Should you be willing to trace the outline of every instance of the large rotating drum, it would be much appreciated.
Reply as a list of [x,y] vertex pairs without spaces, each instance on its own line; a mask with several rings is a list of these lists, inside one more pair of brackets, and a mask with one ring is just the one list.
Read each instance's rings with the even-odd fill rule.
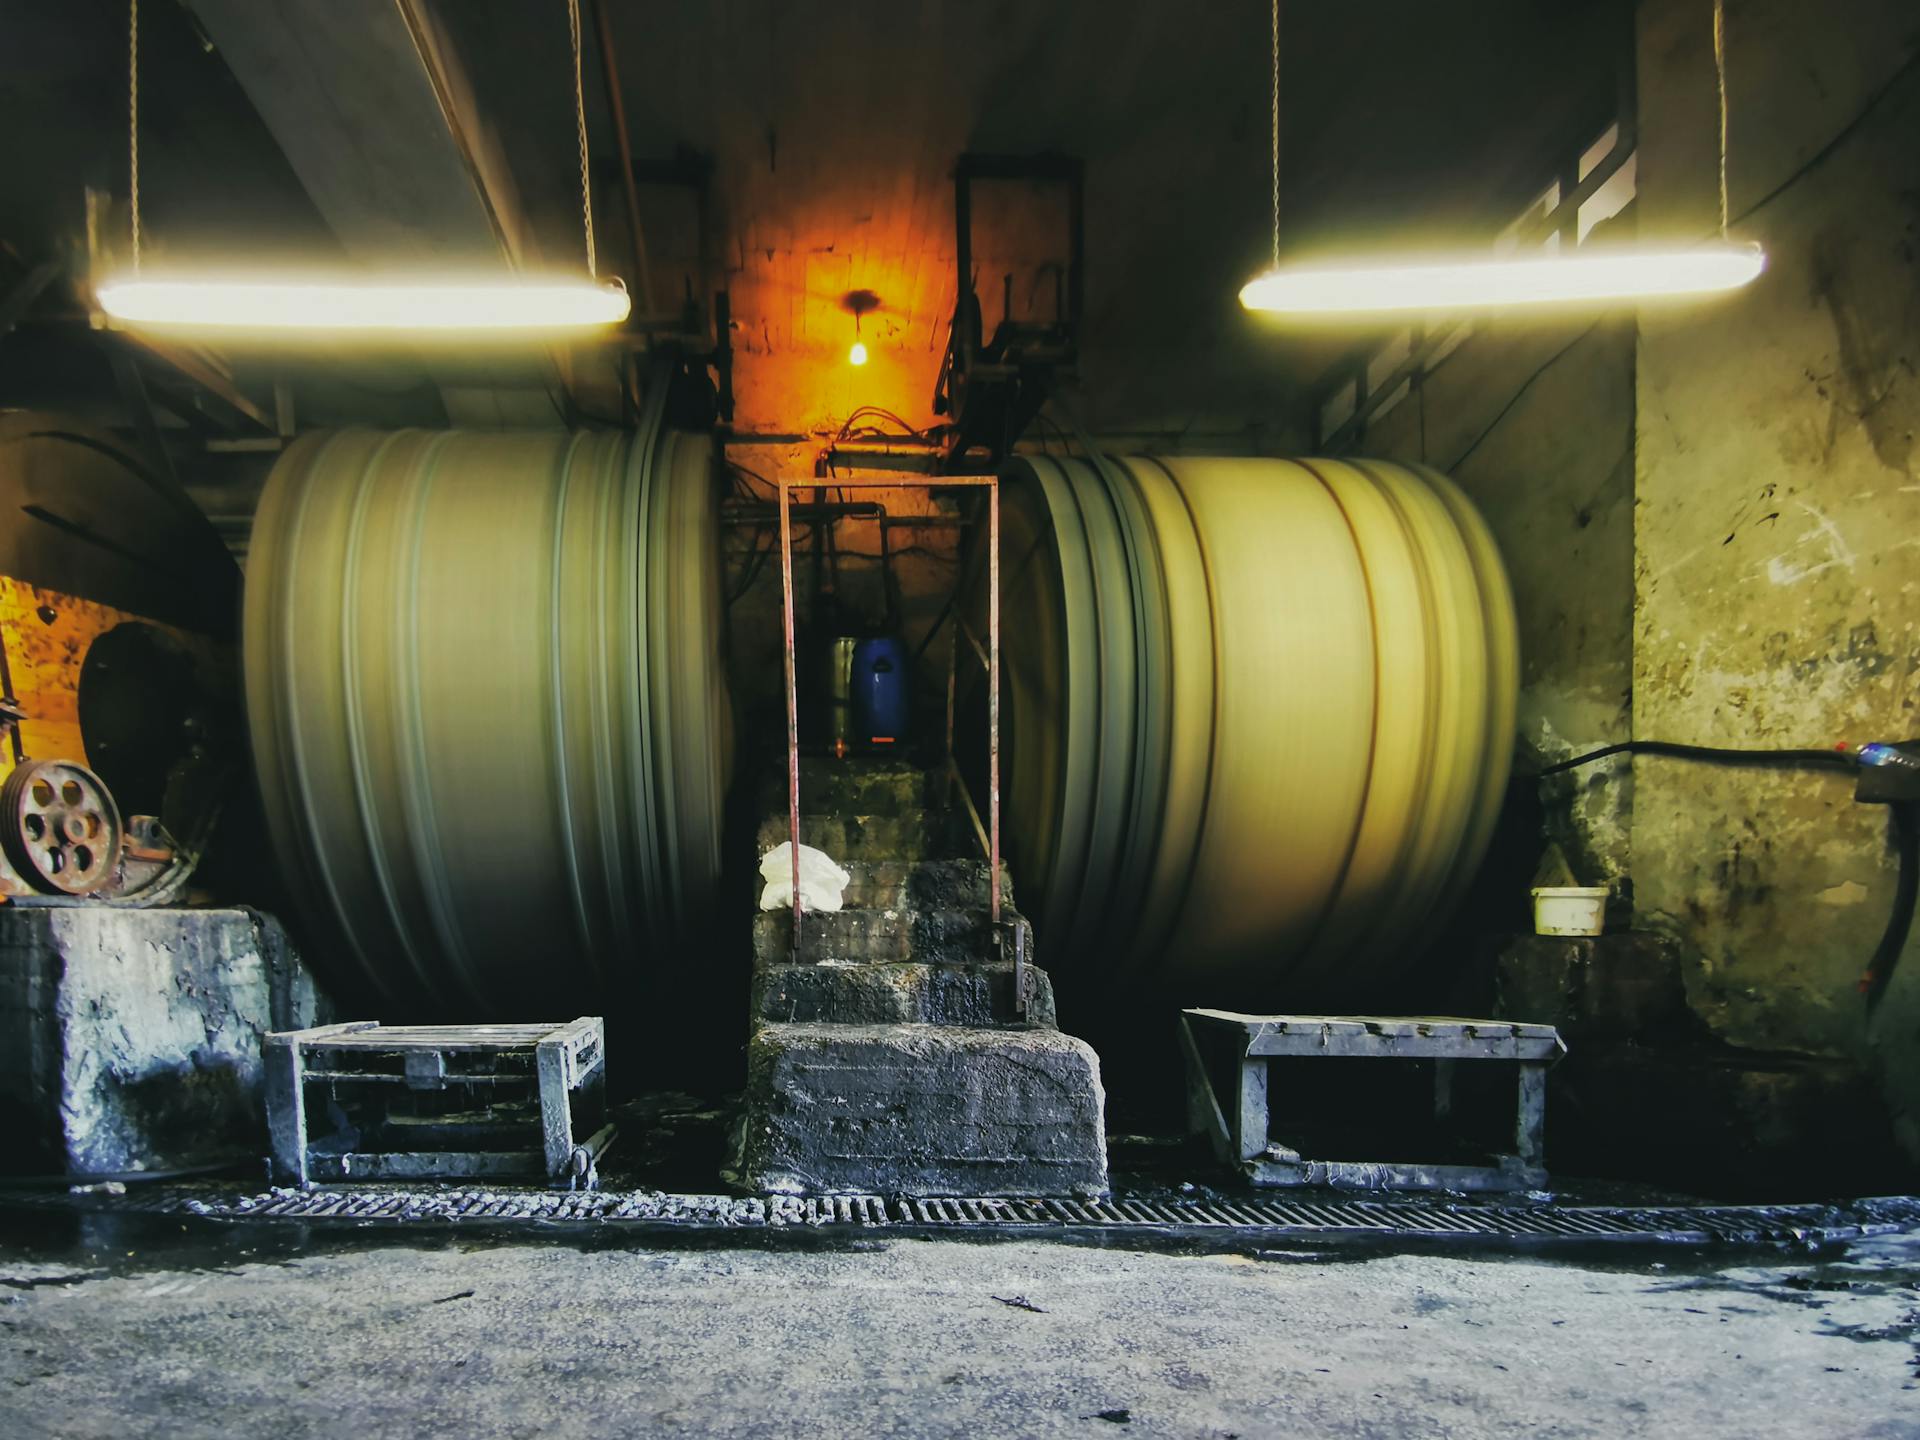
[[338,432],[299,440],[273,470],[251,540],[244,618],[245,677],[254,756],[279,863],[318,941],[316,961],[347,969],[399,1014],[512,1018],[570,1015],[628,990],[692,918],[709,910],[719,866],[722,798],[732,739],[722,660],[718,533],[710,440],[660,430],[657,420],[639,433]]
[[1387,999],[1394,976],[1442,920],[1486,851],[1508,774],[1518,673],[1516,628],[1508,582],[1484,522],[1443,475],[1380,462],[1105,458],[1019,461],[1003,478],[1003,768],[1009,861],[1035,908],[1041,959],[1074,986],[1088,977],[1173,991],[1191,1004],[1300,1005]]

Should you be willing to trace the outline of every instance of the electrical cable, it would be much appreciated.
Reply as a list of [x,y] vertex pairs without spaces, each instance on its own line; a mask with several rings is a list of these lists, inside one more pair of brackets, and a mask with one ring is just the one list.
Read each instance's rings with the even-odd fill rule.
[[1851,751],[1809,748],[1759,748],[1751,749],[1697,745],[1651,740],[1635,740],[1615,744],[1558,762],[1527,775],[1515,775],[1515,780],[1538,780],[1620,754],[1651,754],[1665,757],[1735,765],[1778,765],[1787,767],[1857,769],[1859,761]]
[[[1920,885],[1920,802],[1900,801],[1891,805],[1898,860],[1896,891],[1887,924],[1859,982],[1869,1015],[1876,1009],[1887,988],[1911,931]],[[1537,780],[1622,753],[1647,753],[1682,759],[1737,765],[1772,765],[1800,768],[1858,770],[1860,763],[1853,751],[1802,748],[1746,749],[1691,745],[1658,741],[1628,741],[1576,756],[1517,779]]]
[[[892,439],[911,440],[920,444],[930,443],[930,432],[914,426],[896,413],[877,406],[863,405],[849,414],[835,438],[835,444],[851,439]],[[873,425],[856,427],[856,422],[869,416],[889,422],[898,428],[897,432],[890,432]]]
[[1445,473],[1453,474],[1505,420],[1538,381],[1562,359],[1591,335],[1610,315],[1603,314],[1557,350],[1529,375],[1507,402],[1449,466],[1445,467]]
[[920,556],[944,565],[959,564],[957,558],[950,552],[938,550],[926,545],[910,545],[898,547],[890,547],[886,555],[876,551],[838,549],[834,552],[839,558],[877,562],[890,557],[909,555]]
[[[751,468],[730,459],[725,462],[734,479],[734,491],[742,498],[758,502],[767,499],[777,500],[779,492],[778,484]],[[765,497],[754,492],[750,485],[744,484],[748,479],[766,487],[769,494]]]
[[740,571],[733,588],[726,598],[726,605],[729,609],[748,592],[756,581],[778,542],[774,533],[778,525],[762,527],[766,534],[755,536],[752,547],[747,557],[741,564]]
[[1916,895],[1920,893],[1920,802],[1902,801],[1891,805],[1898,855],[1898,873],[1894,900],[1888,923],[1860,981],[1869,1015],[1876,1009],[1887,988],[1910,933],[1915,911]]
[[1036,411],[1035,418],[1051,428],[1060,443],[1065,454],[1070,457],[1075,454],[1073,438],[1057,419],[1043,409]]
[[1893,92],[1920,68],[1920,51],[1916,51],[1907,58],[1869,99],[1861,110],[1800,166],[1732,220],[1737,224],[1749,218],[1771,203],[1831,157],[1880,107]]
[[[772,535],[778,523],[769,521],[753,521],[753,527],[768,534],[764,546],[757,540],[741,564],[740,572],[725,602],[729,607],[743,597],[758,579],[777,542]],[[888,556],[895,557],[906,555],[920,556],[941,564],[959,563],[951,553],[923,545],[891,547]],[[836,559],[868,561],[877,563],[889,557],[875,551],[861,551],[836,548],[833,553]],[[793,539],[796,550],[812,535],[811,526],[795,529]]]

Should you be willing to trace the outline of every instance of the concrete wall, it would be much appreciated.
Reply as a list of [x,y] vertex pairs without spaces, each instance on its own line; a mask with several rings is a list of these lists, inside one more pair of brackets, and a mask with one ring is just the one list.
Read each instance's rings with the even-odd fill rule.
[[[1728,0],[1729,182],[1734,236],[1766,245],[1768,272],[1740,296],[1686,309],[1643,311],[1638,343],[1633,687],[1638,736],[1737,746],[1818,746],[1914,735],[1920,588],[1920,382],[1920,268],[1920,73],[1920,11],[1896,0],[1813,7],[1796,0]],[[1854,805],[1847,779],[1644,760],[1638,764],[1631,848],[1640,923],[1673,929],[1687,945],[1689,1002],[1722,1038],[1741,1048],[1790,1050],[1863,1062],[1880,1077],[1906,1148],[1920,1154],[1920,965],[1912,946],[1872,1027],[1855,984],[1885,922],[1896,877],[1885,810]],[[1641,127],[1639,222],[1642,237],[1687,242],[1716,230],[1715,102],[1709,0],[1646,0],[1638,20]]]
[[257,912],[237,910],[127,909],[92,906],[50,908],[9,905],[0,911],[0,1153],[7,1169],[95,1174],[189,1166],[264,1150],[262,1105],[262,1037],[270,1031],[303,1028],[332,1017],[277,922]]
[[[1736,297],[1586,320],[1483,327],[1366,433],[1358,453],[1431,463],[1453,474],[1485,510],[1512,572],[1523,635],[1520,764],[1634,736],[1736,746],[1822,746],[1920,734],[1915,677],[1920,671],[1920,458],[1920,351],[1920,166],[1910,141],[1920,130],[1920,13],[1897,3],[1848,6],[1844,16],[1783,0],[1728,0],[1726,23],[1731,233],[1766,246],[1768,273]],[[1888,1101],[1906,1149],[1920,1155],[1920,967],[1912,941],[1884,1005],[1870,1026],[1856,984],[1888,916],[1896,870],[1886,811],[1854,804],[1846,777],[1640,759],[1549,782],[1546,825],[1583,879],[1630,880],[1637,924],[1674,935],[1685,958],[1688,1005],[1715,1037],[1738,1050],[1812,1057],[1833,1075],[1865,1072]],[[1718,230],[1716,115],[1711,0],[1646,0],[1636,15],[1640,153],[1632,229],[1644,243],[1686,245]]]

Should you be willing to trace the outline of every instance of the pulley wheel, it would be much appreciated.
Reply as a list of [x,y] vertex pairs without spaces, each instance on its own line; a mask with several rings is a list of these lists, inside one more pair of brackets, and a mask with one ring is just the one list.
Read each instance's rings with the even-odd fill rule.
[[102,781],[90,769],[73,762],[50,760],[22,762],[10,773],[0,791],[0,844],[19,875],[36,889],[49,894],[83,895],[96,891],[116,873],[123,840],[122,822],[116,804]]

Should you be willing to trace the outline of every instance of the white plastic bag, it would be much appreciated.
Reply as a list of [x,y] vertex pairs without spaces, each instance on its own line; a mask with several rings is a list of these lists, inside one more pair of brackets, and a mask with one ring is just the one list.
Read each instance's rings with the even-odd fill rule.
[[[802,844],[800,848],[800,890],[802,906],[808,911],[837,912],[842,908],[843,894],[852,877],[826,854],[818,849]],[[792,866],[790,842],[782,842],[763,856],[759,869],[766,883],[760,901],[760,910],[769,911],[790,908],[792,901]]]

